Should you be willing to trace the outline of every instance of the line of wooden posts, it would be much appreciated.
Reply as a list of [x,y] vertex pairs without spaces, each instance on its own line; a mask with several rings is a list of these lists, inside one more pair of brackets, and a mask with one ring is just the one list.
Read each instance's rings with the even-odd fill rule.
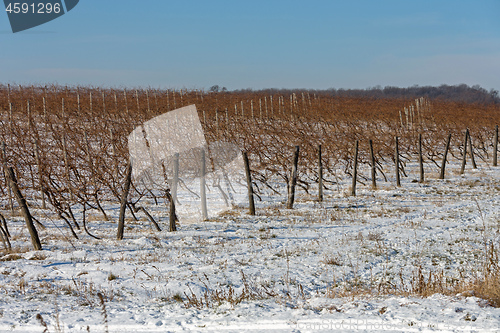
[[[4,170],[6,170],[6,176],[23,215],[30,235],[32,244],[35,250],[41,250],[42,248],[38,234],[24,197],[19,189],[13,167],[7,167],[4,163]],[[125,212],[127,206],[131,180],[132,167],[129,163],[126,176],[124,189],[122,194],[117,236],[119,240],[123,239]],[[293,209],[298,173],[298,164],[300,147],[296,146],[294,152],[288,191],[287,209]],[[250,216],[256,214],[250,164],[247,152],[242,152],[248,191],[249,209]],[[203,219],[207,218],[205,183],[206,166],[204,149],[201,149],[201,180],[200,184]],[[177,218],[175,212],[176,188],[176,181],[173,188],[166,192],[170,202],[169,225],[169,231],[176,231],[176,222]],[[460,174],[464,174],[468,145],[473,168],[477,168],[474,155],[471,137],[467,128],[464,138],[464,148]],[[318,144],[318,173],[319,177],[318,200],[322,201],[324,196],[322,154],[322,146]],[[356,195],[359,143],[358,139],[355,142],[353,172],[351,191],[352,196]],[[9,233],[4,217],[0,213],[0,239],[3,243],[5,248],[10,248]],[[400,176],[399,143],[398,137],[395,137],[395,165],[396,185],[401,187]],[[376,165],[372,140],[369,141],[372,187],[376,188]],[[422,135],[419,134],[418,143],[419,165],[419,182],[424,182],[424,166],[422,150]],[[448,152],[452,135],[448,134],[441,166],[439,179],[444,179]],[[497,166],[498,137],[498,127],[496,125],[494,139],[493,166]],[[174,178],[178,177],[178,171],[174,172]],[[173,162],[178,161],[178,154]]]
[[[288,197],[286,209],[292,209],[294,204],[298,165],[299,153],[299,146],[296,146],[294,152],[290,178],[288,186]],[[469,151],[473,168],[477,168],[475,160],[471,136],[467,128],[464,138],[464,147],[460,174],[464,173],[465,169],[467,152]],[[247,154],[243,152],[248,189],[249,207],[249,215],[255,215],[255,205],[253,195],[253,191],[249,161]],[[318,201],[323,201],[324,196],[322,154],[322,146],[318,144]],[[355,140],[354,159],[352,177],[351,195],[356,196],[357,175],[359,146],[359,141]],[[400,165],[399,138],[395,136],[395,166],[396,186],[400,187],[401,183],[400,174],[401,170]],[[419,170],[419,182],[423,183],[425,178],[424,171],[424,163],[422,149],[422,134],[419,134],[418,140]],[[372,187],[376,189],[376,164],[372,140],[369,140],[369,145],[371,172]],[[446,141],[440,172],[439,179],[444,179],[448,153],[452,135],[449,134]],[[498,125],[495,127],[493,159],[492,165],[497,167],[498,135]]]

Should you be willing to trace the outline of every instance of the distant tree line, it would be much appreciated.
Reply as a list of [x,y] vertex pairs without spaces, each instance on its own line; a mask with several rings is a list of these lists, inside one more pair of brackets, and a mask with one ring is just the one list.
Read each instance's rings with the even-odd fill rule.
[[[320,94],[325,94],[329,96],[347,97],[384,98],[401,98],[410,99],[422,97],[426,97],[432,100],[437,100],[457,102],[488,104],[500,104],[500,96],[498,90],[492,89],[489,91],[477,85],[469,86],[465,84],[453,85],[443,85],[437,86],[421,86],[415,85],[411,87],[403,88],[392,86],[383,87],[379,86],[372,87],[365,89],[337,89],[333,88],[324,90],[296,89],[270,89],[260,90],[260,92],[285,94],[299,91]],[[251,89],[245,89],[241,90],[237,90],[234,92],[249,92],[254,91]]]

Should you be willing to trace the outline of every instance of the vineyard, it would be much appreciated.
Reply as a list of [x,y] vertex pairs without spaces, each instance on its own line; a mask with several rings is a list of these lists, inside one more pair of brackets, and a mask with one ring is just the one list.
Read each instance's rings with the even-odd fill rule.
[[[394,162],[394,139],[398,136],[401,167],[417,156],[418,135],[423,134],[423,151],[426,164],[439,166],[447,136],[452,134],[450,155],[458,159],[463,148],[462,133],[468,128],[473,138],[474,152],[485,163],[492,158],[495,125],[500,122],[500,109],[498,105],[469,104],[426,100],[378,99],[331,97],[306,91],[293,92],[287,95],[268,95],[261,92],[244,93],[159,90],[116,90],[85,87],[37,86],[0,86],[1,129],[2,157],[4,166],[13,166],[22,189],[34,203],[57,210],[60,216],[78,228],[78,224],[72,217],[71,206],[80,205],[101,211],[104,218],[108,218],[102,206],[103,201],[120,201],[128,161],[127,136],[135,127],[160,114],[195,103],[208,141],[227,141],[235,144],[248,153],[251,161],[255,180],[264,186],[274,186],[268,181],[276,175],[287,185],[294,146],[300,146],[300,152],[298,185],[308,192],[317,181],[317,147],[322,144],[325,185],[327,189],[345,174],[351,175],[355,140],[361,141],[359,160],[360,165],[370,163],[368,140],[373,140],[378,173],[387,180],[385,166]],[[5,176],[0,183],[4,208],[14,203],[5,201],[9,192]],[[137,191],[132,203],[153,193]],[[368,179],[369,175],[360,174],[360,179]]]
[[[185,314],[176,307],[199,310],[229,304],[233,308],[241,303],[273,299],[280,305],[266,305],[288,325],[290,319],[279,308],[300,308],[311,316],[349,312],[346,304],[317,305],[319,295],[333,299],[366,293],[397,294],[405,305],[408,295],[428,296],[438,293],[453,295],[471,290],[497,307],[500,303],[497,232],[500,228],[496,208],[499,181],[496,168],[500,104],[490,103],[469,103],[423,98],[385,98],[341,96],[324,91],[220,91],[140,89],[117,89],[86,87],[0,85],[0,134],[2,169],[0,194],[1,273],[6,282],[0,289],[13,302],[40,297],[43,303],[55,294],[64,295],[89,311],[94,330],[108,322],[105,302],[117,329],[129,330],[124,313],[135,310],[136,302],[169,303],[169,310],[187,328],[199,312]],[[207,221],[188,224],[179,218],[176,232],[161,233],[169,230],[170,193],[132,182],[126,204],[126,238],[115,240],[118,210],[127,184],[129,159],[128,136],[137,127],[158,115],[195,104],[208,144],[219,141],[233,143],[248,155],[257,213],[250,217],[247,202]],[[37,229],[41,231],[42,251],[31,251],[12,179],[25,199]],[[287,205],[286,199],[295,183],[297,188],[295,208]],[[494,293],[478,288],[474,282],[492,280]],[[377,319],[391,306],[382,301],[375,303]],[[0,300],[0,330],[10,322]],[[24,321],[39,327],[36,306]],[[146,315],[137,312],[142,321],[158,327],[158,320],[149,322]],[[439,299],[428,299],[428,308],[438,308]],[[497,317],[493,312],[483,327],[496,327],[490,321]],[[57,264],[64,278],[48,269]],[[72,314],[65,321],[78,322],[80,315]],[[18,323],[25,318],[9,308]],[[55,328],[60,319],[52,312],[41,315],[52,315]],[[225,310],[206,316],[220,319]],[[29,268],[35,260],[41,261],[36,270]],[[163,312],[151,306],[151,313]],[[258,305],[252,313],[261,315]]]

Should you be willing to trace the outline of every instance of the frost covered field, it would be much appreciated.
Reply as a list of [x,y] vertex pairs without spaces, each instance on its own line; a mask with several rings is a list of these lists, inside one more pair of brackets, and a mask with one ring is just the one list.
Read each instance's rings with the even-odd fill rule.
[[148,202],[148,209],[161,224],[162,232],[153,231],[147,220],[127,220],[124,241],[115,241],[119,205],[108,204],[112,222],[104,222],[97,211],[90,211],[89,224],[92,232],[104,238],[98,241],[80,233],[81,241],[75,242],[57,216],[40,210],[31,211],[48,229],[39,231],[44,251],[30,251],[28,233],[21,216],[8,217],[14,251],[0,257],[0,332],[83,332],[252,331],[311,332],[320,331],[368,332],[381,331],[412,332],[438,331],[457,332],[495,332],[500,326],[500,309],[489,305],[474,288],[474,277],[498,264],[497,252],[500,234],[500,170],[482,163],[477,170],[467,169],[465,175],[458,175],[460,165],[455,161],[447,169],[446,180],[437,180],[437,168],[427,165],[427,181],[421,185],[416,180],[416,165],[408,167],[409,177],[402,180],[402,187],[396,188],[393,181],[379,182],[377,191],[366,185],[359,185],[356,197],[348,196],[350,179],[346,178],[331,190],[325,192],[325,201],[319,204],[312,195],[299,191],[294,210],[284,209],[286,197],[270,193],[257,202],[257,216],[246,215],[246,208],[238,208],[205,222],[184,224],[180,220],[178,232],[167,233],[168,213],[163,203]]

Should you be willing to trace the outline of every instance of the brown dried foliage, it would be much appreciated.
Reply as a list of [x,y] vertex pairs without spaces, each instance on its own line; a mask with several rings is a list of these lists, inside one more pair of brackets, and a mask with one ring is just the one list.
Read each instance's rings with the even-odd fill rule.
[[[359,163],[369,164],[368,139],[372,139],[380,172],[384,163],[394,159],[393,138],[399,136],[402,164],[416,155],[418,133],[424,133],[424,157],[437,165],[441,157],[443,144],[449,132],[453,134],[453,148],[462,146],[462,132],[467,126],[473,135],[475,148],[480,158],[487,159],[492,142],[494,124],[500,123],[500,107],[494,104],[488,105],[433,101],[428,109],[412,114],[410,126],[399,114],[402,109],[412,104],[414,100],[341,97],[332,97],[326,93],[302,91],[271,94],[265,91],[245,92],[208,92],[202,91],[143,89],[124,90],[84,87],[42,86],[0,86],[0,141],[6,143],[5,162],[16,169],[20,182],[26,191],[45,192],[46,198],[67,221],[72,221],[71,205],[79,203],[100,210],[106,218],[101,204],[103,200],[119,201],[128,158],[127,137],[134,127],[162,113],[184,106],[196,104],[208,141],[222,140],[235,143],[250,154],[255,180],[270,187],[268,180],[277,174],[283,181],[288,182],[290,162],[294,145],[300,145],[299,180],[298,185],[307,191],[318,176],[316,171],[317,145],[322,143],[326,186],[335,182],[335,174],[340,169],[349,174],[352,167],[353,141],[360,140]],[[136,202],[145,195],[152,195],[149,191],[140,192],[134,187],[134,198]],[[5,197],[5,180],[0,179],[0,190]],[[452,148],[452,156],[458,156],[460,151]],[[74,228],[80,228],[74,220]]]

